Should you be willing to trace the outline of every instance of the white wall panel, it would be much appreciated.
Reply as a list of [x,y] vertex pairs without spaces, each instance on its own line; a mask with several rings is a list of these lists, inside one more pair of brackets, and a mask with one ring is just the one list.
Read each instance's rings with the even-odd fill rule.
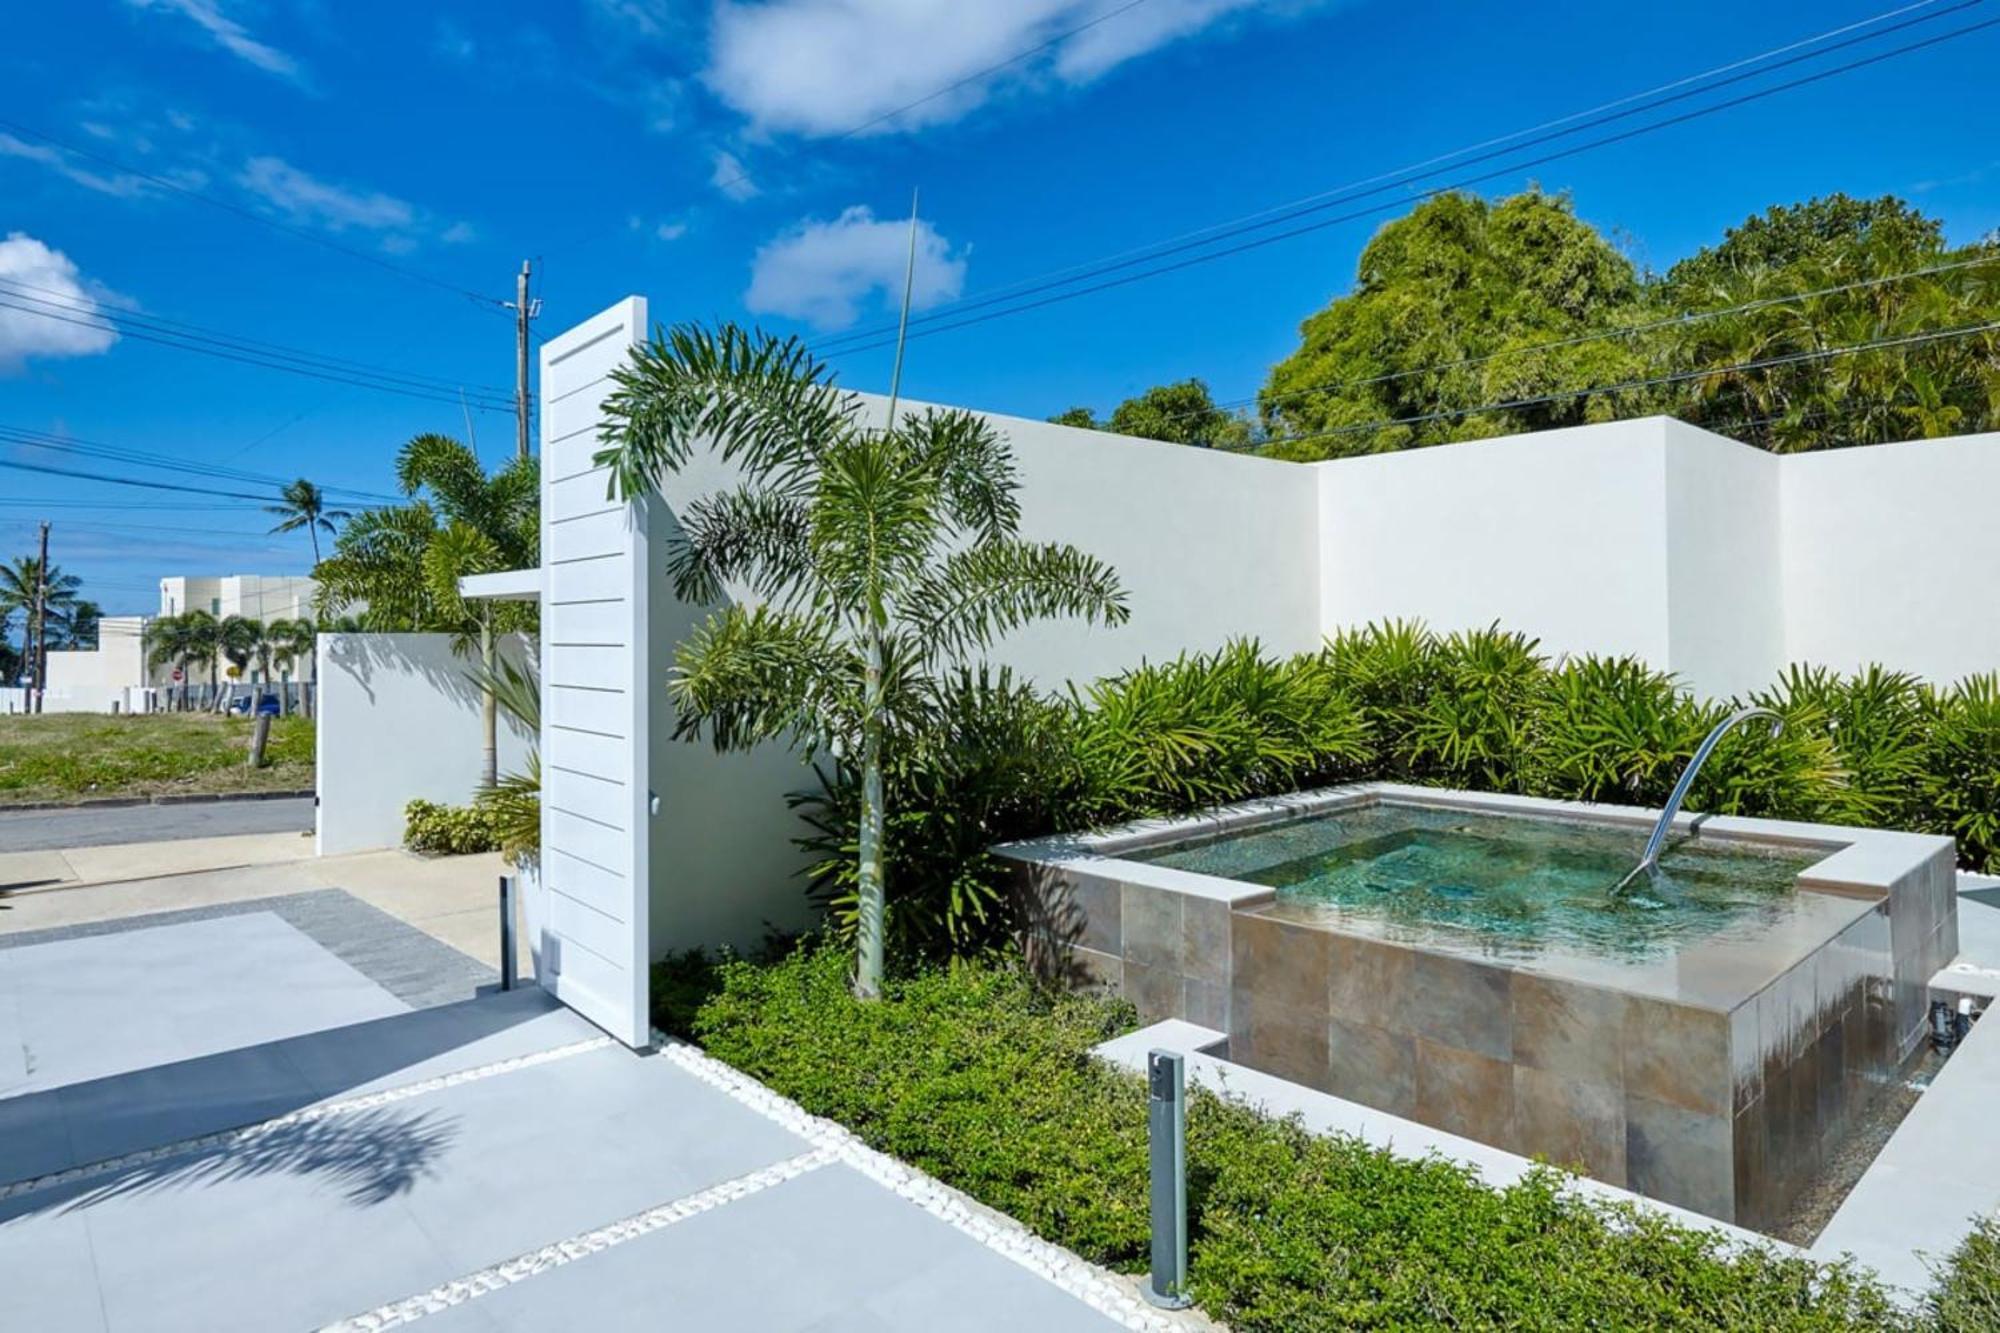
[[645,305],[635,297],[546,343],[541,353],[544,588],[544,705],[543,894],[542,984],[630,1046],[649,1045],[647,894],[650,842],[642,833],[648,805],[644,746],[634,742],[647,734],[646,696],[638,687],[644,661],[646,540],[643,514],[633,506],[604,504],[606,474],[589,470],[607,373],[645,333]]

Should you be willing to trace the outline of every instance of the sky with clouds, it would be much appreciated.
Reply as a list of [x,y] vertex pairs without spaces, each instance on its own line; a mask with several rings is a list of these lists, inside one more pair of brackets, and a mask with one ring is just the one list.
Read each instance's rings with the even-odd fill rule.
[[[396,447],[421,430],[468,434],[496,461],[511,447],[512,292],[521,259],[537,259],[545,335],[636,291],[658,319],[746,319],[813,340],[856,386],[881,388],[919,191],[908,393],[1037,417],[1080,403],[1104,408],[1152,383],[1201,374],[1224,400],[1250,396],[1310,313],[1352,283],[1356,253],[1379,224],[1452,176],[1401,169],[1895,8],[1894,4],[1606,6],[1576,0],[1502,7],[1447,0],[529,0],[412,5],[360,0],[74,0],[13,13],[0,52],[0,459],[189,481],[4,441],[7,429],[164,454],[203,465],[385,493]],[[1995,28],[1682,125],[1481,181],[1479,189],[1560,188],[1642,262],[1663,267],[1751,211],[1833,190],[1910,196],[1966,241],[2000,225],[2000,156],[1988,83],[2000,40]],[[28,550],[37,518],[57,520],[56,555],[113,611],[150,610],[154,580],[171,573],[303,570],[304,541],[270,537],[254,502],[0,469],[0,558]],[[1140,281],[1131,265],[1072,300],[1035,301],[1050,275],[1390,173],[1362,216]],[[1902,16],[1923,25],[1790,72],[1800,73],[1983,19],[1934,0]]]

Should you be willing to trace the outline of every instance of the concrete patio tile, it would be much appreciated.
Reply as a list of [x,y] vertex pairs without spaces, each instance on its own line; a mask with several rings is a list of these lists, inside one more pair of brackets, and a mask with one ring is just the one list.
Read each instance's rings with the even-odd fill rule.
[[1078,1300],[846,1167],[834,1164],[426,1319],[426,1333],[466,1333],[480,1313],[519,1333],[557,1328],[591,1329],[594,1333],[650,1333],[664,1327],[794,1333],[869,1330],[873,1333],[981,1333],[1033,1329],[1040,1333],[1078,1333],[1118,1327]]
[[271,913],[253,912],[100,935],[20,944],[0,951],[0,987],[12,992],[19,1006],[21,1034],[32,1063],[25,1087],[37,1090],[244,1048],[307,1032],[407,1011],[408,1006],[292,926]]
[[10,1329],[73,1333],[103,1333],[106,1329],[87,1227],[81,1216],[50,1218],[45,1225],[11,1226],[0,1219],[0,1283],[4,1283],[4,1297],[0,1297],[0,1324]]
[[439,1169],[413,1189],[405,1205],[463,1272],[677,1199],[806,1151],[806,1142],[663,1059],[637,1057],[622,1048],[607,1048],[455,1088],[431,1100],[452,1114],[458,1133]]
[[492,992],[475,999],[423,1009],[288,1039],[277,1046],[322,1099],[348,1098],[508,1060],[603,1036],[602,1032],[537,987],[530,986],[510,992]]
[[0,1099],[0,1183],[9,1183],[68,1168],[76,1161],[57,1095],[54,1091]]
[[53,1091],[78,1163],[87,1163],[259,1122],[295,1111],[316,1099],[312,1087],[277,1046],[264,1045],[67,1085]]

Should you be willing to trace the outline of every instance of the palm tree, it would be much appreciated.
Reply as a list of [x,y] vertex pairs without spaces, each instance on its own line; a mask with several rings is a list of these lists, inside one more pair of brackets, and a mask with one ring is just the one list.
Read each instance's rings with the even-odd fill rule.
[[607,403],[609,445],[596,456],[627,499],[658,493],[663,475],[680,472],[704,445],[736,470],[738,484],[682,505],[667,568],[677,596],[701,605],[722,602],[729,585],[747,587],[760,605],[723,605],[679,647],[669,690],[680,711],[679,734],[728,750],[784,736],[809,755],[826,749],[860,768],[858,996],[879,997],[884,955],[883,760],[886,746],[916,734],[937,700],[939,674],[1022,623],[1060,615],[1116,625],[1129,616],[1112,569],[1073,546],[1022,541],[1012,454],[990,424],[965,412],[926,411],[881,429],[865,425],[861,400],[841,390],[799,342],[723,327],[680,326],[636,350]]
[[319,565],[321,558],[318,538],[321,531],[331,535],[337,533],[337,523],[351,517],[347,511],[327,508],[325,493],[308,479],[301,478],[283,486],[279,504],[266,506],[266,512],[278,516],[281,521],[268,531],[275,534],[294,531],[303,528],[308,532],[312,545],[314,565]]
[[215,660],[220,638],[220,625],[207,611],[193,610],[181,614],[156,617],[146,626],[145,635],[148,665],[153,667],[170,666],[180,672],[180,705],[184,711],[187,707],[193,665],[200,662],[207,662],[212,684],[215,676]]
[[98,646],[99,626],[102,616],[102,607],[93,600],[80,598],[53,612],[50,623],[50,637],[52,646],[68,650],[93,649]]
[[536,607],[523,603],[465,602],[458,593],[458,580],[467,575],[533,567],[539,564],[539,468],[535,458],[514,458],[489,478],[472,449],[444,435],[426,434],[413,438],[397,456],[397,478],[409,504],[360,512],[340,530],[333,553],[316,567],[320,609],[328,614],[348,605],[366,604],[359,618],[366,629],[379,632],[440,631],[451,634],[459,652],[478,648],[484,731],[483,786],[497,781],[497,704],[491,688],[498,635],[535,628]]
[[36,688],[44,686],[45,668],[39,664],[34,651],[42,628],[42,616],[47,613],[52,624],[76,602],[82,579],[66,573],[57,565],[49,565],[46,593],[42,592],[42,565],[38,556],[22,556],[10,564],[0,563],[0,614],[19,610],[24,614],[21,662],[33,668]]
[[[267,629],[275,664],[280,671],[290,673],[301,663],[313,660],[319,629],[310,618],[289,619],[281,618],[271,622]],[[290,689],[285,689],[282,695],[282,708],[288,715],[291,708]],[[305,712],[310,716],[309,697],[301,686],[301,701]]]

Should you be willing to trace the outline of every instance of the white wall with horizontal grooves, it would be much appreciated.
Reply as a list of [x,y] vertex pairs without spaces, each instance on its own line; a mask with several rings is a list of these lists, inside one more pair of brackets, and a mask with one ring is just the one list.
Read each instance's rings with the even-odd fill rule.
[[1314,474],[1319,486],[1320,631],[1327,634],[1385,619],[1421,619],[1441,633],[1498,624],[1539,638],[1548,653],[1634,653],[1665,667],[1670,662],[1664,419],[1654,418],[1330,461],[1299,468]]
[[[476,660],[453,651],[451,636],[440,634],[321,634],[317,641],[318,696],[316,711],[316,853],[330,855],[397,846],[403,841],[406,804],[415,798],[462,806],[473,798],[481,781],[484,743],[480,695],[470,676]],[[499,771],[519,771],[533,740],[502,717],[498,729]],[[500,643],[501,653],[518,664],[527,658],[527,643],[514,637]]]
[[649,878],[648,675],[645,517],[640,507],[607,498],[608,474],[591,462],[600,445],[601,401],[613,388],[608,376],[646,331],[646,302],[633,297],[548,341],[540,352],[542,517],[542,849],[540,888],[544,905],[538,967],[540,983],[617,1038],[634,1047],[648,1046]]
[[2000,578],[2000,434],[1991,433],[1795,455],[1782,457],[1786,645],[1790,659],[1848,670],[1876,661],[1943,683],[2000,668],[2000,616],[1995,594]]

